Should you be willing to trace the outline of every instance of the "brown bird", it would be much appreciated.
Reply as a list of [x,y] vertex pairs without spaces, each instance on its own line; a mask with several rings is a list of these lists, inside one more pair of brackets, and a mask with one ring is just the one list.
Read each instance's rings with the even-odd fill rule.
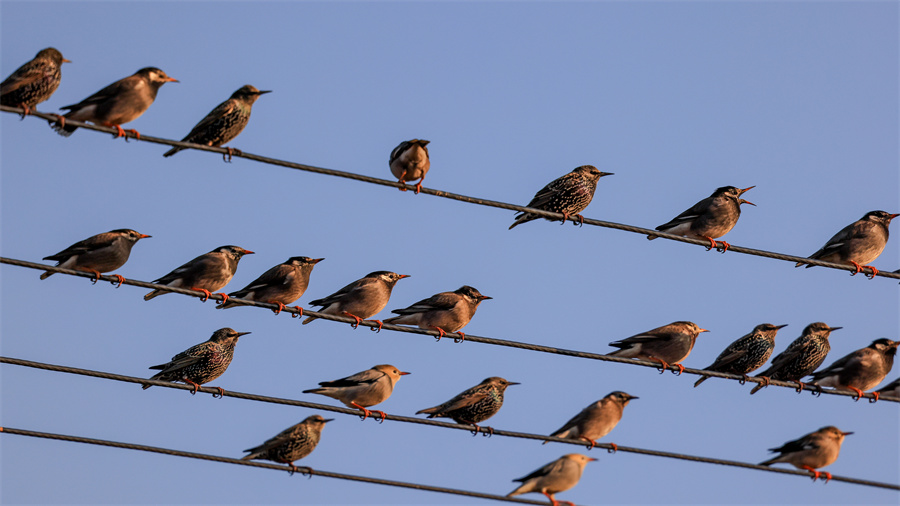
[[[866,265],[873,261],[882,253],[888,240],[891,220],[900,214],[890,214],[881,210],[869,212],[860,219],[844,228],[827,241],[825,245],[807,258],[831,262],[852,265],[856,268],[854,275],[866,268],[870,268],[871,274],[867,277],[874,278],[879,271],[871,265]],[[804,265],[801,261],[795,267]],[[810,263],[805,268],[814,267]]]
[[57,89],[61,80],[61,69],[62,63],[71,61],[64,58],[58,50],[51,46],[38,52],[35,58],[20,67],[3,81],[0,85],[0,104],[23,109],[23,116],[30,114],[32,108],[38,104],[48,100]]
[[[95,235],[74,244],[59,253],[43,258],[56,261],[58,267],[95,273],[94,283],[99,280],[101,273],[116,270],[126,263],[130,255],[131,250],[138,240],[151,237],[129,229],[119,229]],[[43,280],[52,275],[52,271],[46,271],[39,277]],[[125,280],[121,275],[116,274],[120,284]]]
[[[863,391],[873,388],[883,381],[892,368],[894,359],[900,341],[893,341],[885,338],[881,338],[874,341],[867,347],[857,350],[843,357],[827,367],[812,374],[813,383],[818,386],[826,386],[838,389],[848,389],[857,393],[856,401],[863,396]],[[873,393],[876,402],[880,395],[877,391]]]
[[492,299],[491,297],[482,295],[476,288],[465,285],[453,292],[443,292],[422,300],[406,308],[391,311],[401,316],[394,317],[384,320],[384,323],[417,325],[419,328],[439,331],[438,340],[447,333],[458,333],[461,341],[465,339],[465,334],[459,330],[467,325],[475,313],[479,304],[484,300]]
[[[418,194],[421,190],[423,181],[430,168],[430,160],[427,145],[431,142],[427,140],[413,139],[400,143],[391,153],[389,163],[390,168],[393,175],[398,178],[400,184],[404,184],[408,181],[419,179],[418,183],[415,186],[415,193]],[[406,188],[400,188],[401,191],[406,191]]]
[[781,454],[758,465],[769,466],[775,463],[788,463],[799,469],[809,470],[813,474],[813,480],[817,480],[822,473],[826,476],[826,482],[833,478],[829,472],[821,472],[817,469],[830,465],[837,460],[844,436],[854,434],[850,432],[843,432],[833,426],[827,426],[806,435],[796,440],[790,441],[780,447],[769,449],[770,452],[776,452]]
[[299,469],[292,463],[309,455],[316,447],[321,437],[321,433],[326,423],[334,419],[325,419],[319,415],[312,415],[301,422],[286,429],[277,435],[258,446],[244,451],[249,453],[240,460],[251,460],[256,459],[267,460],[290,465],[291,475]]
[[[363,421],[373,413],[366,408],[382,403],[389,398],[399,378],[410,373],[400,371],[392,365],[382,364],[344,378],[332,381],[320,382],[320,387],[303,391],[303,393],[312,393],[324,395],[338,400],[349,407],[363,410]],[[382,422],[386,418],[386,414],[378,409],[373,411],[379,414]]]
[[[533,492],[538,492],[549,498],[553,506],[558,506],[559,502],[555,499],[554,494],[572,489],[579,482],[586,464],[597,459],[578,454],[568,454],[534,471],[528,475],[512,481],[523,483],[518,488],[508,494],[507,497]],[[561,501],[573,506],[575,505],[568,501]]]
[[[614,391],[602,399],[589,405],[571,419],[562,427],[551,434],[551,436],[574,439],[575,438],[582,439],[590,443],[589,450],[596,446],[596,440],[608,434],[619,422],[623,415],[624,408],[631,400],[639,398],[621,391]],[[617,446],[613,443],[609,443],[615,452]]]
[[701,328],[692,322],[678,321],[630,337],[622,340],[609,343],[609,345],[620,349],[610,353],[607,355],[628,358],[639,358],[659,362],[664,370],[672,366],[679,368],[678,375],[685,369],[680,363],[689,355],[699,334],[708,330]]

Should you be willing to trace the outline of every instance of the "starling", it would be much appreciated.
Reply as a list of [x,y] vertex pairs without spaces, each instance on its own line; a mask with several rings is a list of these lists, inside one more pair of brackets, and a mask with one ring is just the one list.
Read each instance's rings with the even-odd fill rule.
[[[119,229],[95,235],[74,244],[54,255],[46,257],[43,259],[57,261],[57,267],[91,272],[95,274],[95,283],[99,278],[101,273],[116,270],[126,263],[130,255],[132,248],[139,239],[152,237],[129,229]],[[41,274],[40,279],[45,279],[54,273],[48,271]],[[124,279],[119,275],[115,275],[121,284]]]
[[68,62],[57,49],[50,47],[39,51],[34,59],[21,66],[0,84],[0,104],[13,107],[21,107],[24,111],[23,115],[28,115],[36,105],[49,99],[59,86],[61,78],[61,66],[63,62]]
[[417,325],[419,328],[439,331],[438,341],[447,333],[457,332],[463,341],[466,335],[459,330],[467,325],[475,313],[479,304],[484,300],[491,299],[492,297],[482,295],[478,290],[465,284],[454,292],[443,292],[422,300],[406,308],[394,310],[391,312],[401,315],[384,320],[384,323]]
[[[526,476],[512,481],[523,483],[518,488],[508,494],[507,497],[533,492],[538,492],[549,498],[553,506],[558,506],[559,502],[555,499],[554,494],[572,489],[579,482],[586,464],[597,459],[578,454],[568,454],[534,471]],[[571,502],[563,501],[573,506]]]
[[[774,348],[774,342],[777,332],[788,324],[777,326],[765,323],[756,326],[751,333],[747,334],[730,344],[716,359],[714,363],[704,369],[711,371],[740,375],[744,375],[746,380],[747,374],[761,367],[770,357]],[[695,388],[709,377],[708,376],[703,376],[694,383]]]
[[[290,258],[286,261],[269,269],[255,280],[241,290],[229,293],[228,297],[236,297],[258,302],[263,302],[275,304],[279,306],[275,313],[279,314],[284,307],[300,298],[307,289],[310,275],[315,265],[325,258],[312,259],[304,256]],[[235,301],[226,301],[216,308],[228,308],[241,304]]]
[[[195,394],[201,385],[216,379],[224,373],[232,361],[234,350],[240,336],[250,334],[250,332],[239,332],[227,327],[215,331],[208,341],[196,345],[174,356],[170,362],[150,367],[150,369],[161,371],[149,379],[153,380],[176,382],[180,381],[194,386],[191,393]],[[216,387],[219,391],[219,396],[224,395],[224,390],[220,387]],[[145,384],[142,389],[149,388],[153,385]]]
[[[232,140],[241,133],[248,123],[253,105],[260,95],[270,93],[271,90],[261,91],[251,85],[245,85],[233,93],[230,98],[216,107],[185,136],[182,141],[208,146],[220,146]],[[162,156],[169,157],[186,148],[178,147],[173,147]],[[229,155],[234,149],[229,148]]]
[[[829,336],[832,331],[838,330],[843,327],[830,327],[821,321],[809,325],[804,329],[801,336],[796,339],[782,352],[773,359],[768,369],[757,375],[756,377],[786,381],[795,381],[798,385],[798,391],[802,390],[804,386],[800,379],[810,374],[820,366],[830,350]],[[757,384],[751,391],[752,395],[768,384],[767,380],[765,384]]]
[[878,393],[881,394],[892,396],[900,398],[900,377],[897,378],[885,386],[878,390]]
[[[580,214],[589,205],[594,195],[599,178],[614,174],[599,171],[596,167],[589,165],[583,165],[549,183],[537,193],[526,207],[563,214],[562,225],[569,219],[570,215],[575,215],[579,220],[582,225],[584,217]],[[515,222],[508,228],[511,229],[521,224],[541,218],[540,216],[520,211],[515,217]],[[550,221],[556,221],[558,219],[544,218]]]
[[[855,222],[844,228],[836,234],[820,249],[807,258],[855,266],[856,270],[852,275],[859,273],[865,268],[869,268],[871,272],[870,278],[874,278],[878,271],[874,266],[866,265],[875,260],[883,251],[888,240],[890,222],[900,214],[890,214],[883,211],[871,211]],[[801,262],[797,262],[796,267],[805,265]],[[807,264],[807,269],[814,266]]]
[[[589,443],[589,450],[595,446],[596,440],[608,434],[619,422],[623,415],[623,411],[630,401],[639,398],[621,391],[614,391],[603,398],[589,405],[571,419],[562,427],[550,435],[556,437],[574,439],[583,439]],[[615,450],[617,445],[610,443]]]
[[[199,256],[186,263],[153,282],[176,288],[184,288],[199,291],[205,294],[204,301],[210,297],[211,293],[222,288],[229,283],[236,271],[238,263],[243,256],[254,252],[232,245],[219,247],[208,253]],[[157,289],[145,295],[143,300],[148,300],[168,292]],[[222,294],[227,303],[228,295]]]
[[[393,288],[398,281],[409,276],[387,271],[376,271],[342,288],[338,291],[326,297],[309,302],[310,306],[319,306],[323,308],[320,312],[328,314],[343,315],[356,318],[356,326],[364,319],[370,318],[382,310],[387,305]],[[306,324],[317,318],[310,316],[301,323]],[[378,331],[383,323],[379,320],[375,320],[379,324]]]
[[609,345],[620,349],[610,353],[607,355],[628,358],[637,358],[660,362],[664,370],[671,366],[677,366],[680,374],[685,369],[680,363],[689,355],[699,334],[708,331],[691,322],[677,321],[622,340],[609,343]]
[[[736,225],[741,213],[740,204],[756,205],[739,197],[743,194],[756,186],[742,189],[731,186],[717,188],[711,196],[702,200],[667,223],[656,227],[658,231],[681,236],[709,240],[711,245],[708,249],[720,249],[724,253],[731,245],[723,240],[720,245],[714,240],[725,235]],[[649,235],[647,239],[652,240],[657,237]]]
[[241,458],[244,460],[267,460],[290,465],[292,475],[298,468],[292,463],[309,455],[316,447],[320,439],[322,430],[327,422],[333,421],[333,419],[325,419],[319,415],[313,415],[308,417],[303,421],[286,429],[261,445],[243,451],[251,453]]
[[[427,145],[431,142],[427,140],[414,139],[400,143],[391,153],[389,163],[390,168],[393,175],[398,178],[400,184],[404,184],[408,181],[419,179],[418,183],[415,186],[417,195],[421,190],[423,181],[430,168],[430,162]],[[406,188],[400,188],[401,191],[406,191]]]
[[[883,337],[872,342],[869,346],[855,351],[843,357],[827,367],[812,374],[813,383],[819,386],[827,386],[839,389],[848,389],[857,393],[857,400],[863,395],[863,391],[871,389],[883,381],[892,368],[894,359],[900,341],[893,341]],[[874,392],[875,400],[880,396],[879,392]]]
[[[118,138],[126,135],[121,125],[133,121],[142,115],[154,101],[160,87],[167,82],[179,82],[168,76],[160,68],[146,67],[133,74],[114,83],[76,104],[66,106],[61,109],[70,111],[55,122],[53,128],[61,135],[70,136],[78,127],[64,124],[66,119],[93,123],[99,125],[116,128]],[[139,140],[140,134],[131,128],[130,132]]]
[[843,432],[833,426],[827,426],[800,438],[786,443],[780,447],[769,449],[770,452],[776,452],[781,454],[758,465],[767,466],[782,462],[791,464],[797,468],[807,470],[813,473],[813,480],[819,479],[820,474],[824,474],[827,481],[833,478],[829,472],[820,473],[817,469],[830,465],[837,459],[844,437],[854,433],[850,432]]
[[[363,421],[373,412],[367,409],[388,399],[392,393],[394,386],[401,376],[411,374],[407,372],[402,372],[392,365],[382,364],[344,378],[333,381],[319,382],[320,387],[303,391],[303,393],[312,393],[324,395],[338,400],[349,407],[363,410]],[[380,415],[382,421],[387,417],[383,411],[373,410]]]
[[[504,398],[504,392],[508,386],[520,384],[515,382],[511,382],[499,377],[489,377],[477,385],[464,391],[443,404],[416,412],[416,414],[428,414],[428,418],[443,417],[452,419],[457,423],[475,426],[475,433],[480,431],[478,423],[488,419],[497,413],[502,406]],[[491,435],[493,431],[492,427],[486,427]]]

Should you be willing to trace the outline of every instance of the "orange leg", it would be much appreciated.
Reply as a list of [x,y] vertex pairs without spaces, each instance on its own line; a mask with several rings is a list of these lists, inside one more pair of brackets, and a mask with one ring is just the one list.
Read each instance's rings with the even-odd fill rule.
[[66,120],[64,116],[56,114],[53,115],[57,118],[57,122],[60,126],[60,128],[64,128],[65,126]]
[[382,411],[378,410],[372,410],[372,413],[376,413],[379,415],[380,419],[379,420],[378,419],[379,423],[383,423],[383,422],[386,418],[386,413]]
[[115,128],[117,132],[114,138],[125,137],[127,137],[125,132],[123,128],[119,125],[111,124],[106,124],[108,125],[103,125],[108,127]]
[[706,236],[702,236],[705,238],[710,241],[711,244],[708,248],[707,246],[707,251],[708,251],[714,248],[717,248],[717,243],[713,238]]
[[442,328],[438,327],[431,327],[434,329],[438,331],[439,332],[439,336],[435,337],[438,342],[445,334],[445,332]]
[[419,194],[422,188],[422,183],[424,179],[424,175],[418,182],[415,186],[416,187],[415,192],[415,194]]
[[205,296],[201,298],[201,302],[206,302],[209,298],[211,295],[210,291],[202,288],[192,287],[189,289],[196,291],[202,292]]
[[817,470],[809,466],[805,466],[801,466],[801,468],[809,471],[814,474],[813,475],[813,479],[814,481],[820,478],[821,473]]
[[854,401],[858,401],[863,395],[863,391],[857,388],[850,386],[846,387],[852,390],[857,394],[855,398],[854,397]]
[[362,319],[357,316],[345,311],[342,311],[342,315],[353,318],[357,321],[355,323],[351,323],[351,327],[355,328],[354,329],[358,328],[359,324],[361,323]]
[[608,451],[608,453],[616,453],[618,450],[618,448],[616,444],[614,443],[608,443],[611,447]]
[[[721,253],[725,253],[730,247],[729,243],[725,241],[720,241],[721,245],[721,249]],[[718,250],[720,249],[717,245],[716,249]]]
[[596,444],[596,441],[590,439],[584,436],[579,436],[579,439],[583,439],[589,443],[588,450],[590,450],[594,448]]
[[277,309],[272,309],[276,316],[277,315],[285,308],[284,304],[278,301],[266,301],[271,304],[276,304],[278,305]]
[[803,390],[806,384],[798,380],[795,380],[795,384],[796,382],[798,386],[796,390],[800,394]]
[[[351,405],[363,411],[363,415],[362,419],[363,421],[370,416],[372,412],[366,408],[360,405],[355,402],[351,402]],[[385,413],[381,412],[383,416],[383,414]]]
[[216,388],[218,392],[218,394],[213,394],[213,398],[221,398],[224,396],[225,392],[223,388],[218,386],[212,388]]
[[78,268],[78,270],[81,270],[95,274],[94,275],[94,276],[91,280],[92,284],[96,284],[99,280],[101,276],[100,272],[96,270],[87,268]]
[[291,307],[299,312],[299,314],[297,313],[292,313],[291,316],[292,318],[301,317],[303,316],[303,309],[299,306],[291,306]]
[[860,272],[861,272],[862,268],[862,266],[856,262],[855,262],[851,260],[849,262],[854,265],[856,269],[855,272],[851,273],[851,276],[854,276]]
[[[579,220],[578,226],[583,226],[584,221],[584,217],[580,214],[576,214],[576,216]],[[573,224],[574,226],[574,223]]]
[[863,266],[864,268],[867,267],[872,271],[871,274],[866,274],[866,277],[870,279],[874,279],[877,275],[879,271],[880,270],[876,269],[874,266],[868,265],[870,266]]
[[[134,129],[130,129],[126,131],[130,133],[132,133],[136,140],[140,140],[140,133]],[[126,135],[126,139],[127,141],[127,137]]]
[[670,367],[668,363],[660,359],[653,357],[652,357],[648,359],[648,360],[660,362],[661,366],[659,370],[661,375],[663,373]]
[[568,221],[569,217],[569,213],[565,212],[563,212],[563,219],[561,225],[563,225]]
[[[405,176],[406,178],[407,171],[404,171],[401,175],[398,182],[403,185],[407,184],[406,183]],[[407,191],[407,188],[403,187],[402,187],[398,189],[403,192]]]
[[873,403],[878,401],[880,396],[879,392],[872,392],[872,393],[874,397],[869,399],[869,403]]
[[229,164],[232,160],[233,155],[235,151],[233,148],[228,147],[224,148],[226,149],[227,153],[223,155],[223,160]]
[[380,332],[383,326],[383,322],[380,320],[375,319],[377,320],[365,320],[371,322],[378,323],[378,325],[377,329],[373,327],[370,327],[370,330],[373,331]]
[[764,387],[768,387],[770,383],[770,378],[766,376],[757,376],[761,379],[764,380],[762,384],[760,384]]
[[182,378],[185,383],[192,385],[193,389],[192,387],[191,394],[195,395],[200,387],[200,385],[187,378]]
[[552,494],[548,494],[547,492],[541,491],[541,493],[547,497],[551,502],[552,506],[559,506],[558,500],[557,502]]
[[111,275],[117,278],[117,283],[114,283],[117,289],[118,288],[122,285],[124,281],[124,277],[118,274],[113,274]]
[[224,304],[228,302],[229,296],[223,292],[216,293],[222,297],[222,304]]
[[24,110],[21,114],[21,118],[19,119],[23,120],[27,115],[31,114],[31,110],[30,109],[26,104],[22,103],[18,105],[18,107]]
[[459,331],[455,332],[461,337],[457,338],[454,338],[454,342],[457,343],[463,342],[464,341],[466,336],[465,335],[463,332]]

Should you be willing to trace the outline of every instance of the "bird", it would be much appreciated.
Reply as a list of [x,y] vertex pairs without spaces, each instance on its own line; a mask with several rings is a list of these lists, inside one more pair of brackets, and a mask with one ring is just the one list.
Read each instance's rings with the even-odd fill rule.
[[30,114],[32,108],[49,99],[59,86],[61,79],[61,63],[72,62],[62,56],[60,51],[52,47],[48,47],[38,52],[34,59],[24,64],[0,83],[0,104],[23,109],[23,116]]
[[[699,239],[706,239],[710,241],[710,246],[707,250],[715,248],[723,253],[731,246],[728,242],[720,241],[721,245],[714,240],[725,235],[736,225],[741,213],[741,204],[756,205],[739,197],[756,186],[741,189],[731,186],[725,186],[717,189],[708,197],[700,201],[668,222],[655,228],[659,231],[671,234]],[[654,239],[658,236],[648,235],[649,241]]]
[[[377,271],[368,274],[364,277],[347,285],[329,296],[311,301],[310,306],[319,306],[323,308],[320,312],[327,314],[341,315],[356,318],[355,328],[364,319],[370,318],[385,308],[390,298],[393,288],[399,280],[410,276],[388,271]],[[304,320],[302,324],[307,324],[317,318],[311,315]],[[375,320],[379,325],[378,332],[384,323],[380,320]]]
[[[551,462],[523,477],[512,481],[521,482],[520,486],[508,494],[507,497],[534,492],[538,492],[549,498],[553,506],[558,506],[560,502],[555,499],[555,494],[571,489],[579,482],[586,464],[597,459],[578,454],[567,454]],[[561,501],[572,506],[575,505],[568,501]]]
[[387,417],[383,411],[377,410],[370,411],[367,408],[385,401],[390,397],[396,383],[400,377],[411,373],[399,371],[394,365],[382,364],[347,377],[332,381],[320,382],[320,387],[303,391],[303,393],[311,393],[324,395],[338,400],[349,407],[363,410],[363,420],[370,416],[373,411],[379,414],[382,422]]
[[[871,389],[881,383],[891,370],[900,341],[895,341],[885,338],[880,338],[875,340],[867,347],[857,350],[841,358],[825,368],[812,374],[812,380],[815,385],[832,387],[838,389],[849,389],[857,393],[856,401],[863,396],[863,391]],[[876,402],[880,396],[879,392],[873,392]]]
[[[216,107],[201,120],[181,141],[208,146],[220,146],[232,140],[239,135],[248,124],[253,104],[263,94],[270,93],[271,90],[260,91],[255,87],[248,84],[235,91],[230,98]],[[162,156],[169,157],[186,148],[180,147],[173,147]],[[229,159],[235,150],[227,147]]]
[[699,334],[708,330],[701,328],[692,322],[684,321],[677,321],[621,340],[609,343],[609,345],[620,349],[606,355],[627,358],[637,358],[660,362],[663,371],[673,365],[679,369],[678,374],[684,371],[684,367],[679,363],[689,355]]
[[452,292],[442,292],[420,301],[406,308],[393,310],[391,312],[400,315],[384,320],[384,323],[417,325],[419,328],[439,331],[438,341],[447,333],[458,333],[461,341],[465,339],[465,334],[459,331],[467,325],[476,312],[478,306],[481,302],[493,298],[481,294],[476,288],[465,285]]
[[[113,83],[78,103],[62,107],[62,109],[71,111],[63,116],[57,116],[57,121],[52,122],[54,130],[64,136],[70,136],[78,127],[66,124],[66,119],[93,123],[99,125],[116,128],[117,132],[116,137],[124,137],[125,132],[120,125],[133,121],[142,115],[154,101],[161,86],[168,82],[178,82],[178,80],[170,77],[160,69],[153,67],[144,67],[134,74]],[[139,140],[141,136],[135,129],[128,130]]]
[[[210,293],[222,288],[229,283],[236,271],[238,263],[243,256],[255,252],[233,245],[227,245],[215,249],[205,254],[199,256],[184,264],[160,278],[156,279],[153,283],[163,284],[175,288],[184,288],[202,292],[206,296],[201,300],[206,301],[212,294]],[[157,289],[143,296],[145,301],[169,292]],[[222,294],[225,303],[227,301],[228,295]]]
[[798,392],[802,390],[805,384],[799,380],[816,370],[823,362],[830,349],[829,337],[830,333],[843,327],[830,327],[822,322],[814,322],[805,327],[800,337],[796,339],[782,352],[773,359],[769,367],[761,373],[756,375],[757,378],[762,378],[766,381],[753,387],[750,393],[753,394],[768,385],[770,379],[785,381],[795,381],[798,385]]
[[832,475],[827,472],[821,472],[817,469],[833,464],[838,457],[841,446],[845,436],[854,432],[844,432],[833,426],[826,426],[795,440],[786,443],[780,447],[769,449],[770,452],[781,454],[761,463],[760,466],[769,466],[775,463],[788,463],[799,469],[807,470],[813,473],[813,480],[818,479],[822,473],[826,476],[826,482],[832,479]]
[[[562,225],[573,215],[579,219],[579,224],[583,224],[584,218],[580,213],[586,209],[592,200],[596,189],[599,178],[615,174],[601,171],[591,165],[583,165],[549,183],[539,191],[535,195],[526,207],[563,214]],[[510,230],[518,225],[543,217],[522,211],[515,216],[515,221],[509,228]],[[554,218],[544,218],[550,221],[558,221]]]
[[[788,325],[774,325],[766,323],[755,326],[752,331],[733,342],[717,357],[714,363],[703,370],[742,375],[747,379],[747,374],[761,367],[769,358],[774,350],[775,338],[778,331]],[[695,388],[710,376],[703,376],[694,383]]]
[[878,394],[884,394],[900,398],[900,376],[898,378],[889,383],[885,386],[878,390]]
[[[229,293],[227,297],[236,297],[258,302],[264,302],[279,305],[274,314],[279,314],[285,306],[299,299],[307,289],[310,275],[315,265],[325,259],[323,258],[314,259],[304,256],[295,256],[282,263],[271,268],[241,290]],[[227,308],[240,305],[237,301],[228,300],[217,306],[217,308]],[[298,305],[297,309],[302,313],[302,309]]]
[[[410,139],[412,140],[402,142],[392,150],[389,161],[389,166],[393,175],[398,178],[398,182],[405,185],[407,181],[419,179],[418,183],[415,186],[415,193],[418,194],[421,190],[423,181],[430,168],[430,161],[427,146],[431,141],[419,139]],[[406,187],[401,187],[400,191],[406,191]]]
[[[95,235],[74,244],[62,251],[53,255],[45,257],[42,259],[57,261],[57,267],[92,272],[95,276],[94,283],[99,280],[101,273],[116,270],[126,263],[133,247],[140,239],[152,237],[130,229],[118,229]],[[55,273],[48,271],[41,274],[40,279],[45,279]],[[123,277],[116,273],[120,285],[124,281]]]
[[[427,414],[429,418],[441,417],[453,419],[456,423],[470,425],[474,427],[473,435],[482,430],[477,423],[488,419],[497,413],[503,404],[505,391],[508,386],[520,384],[500,377],[488,377],[479,384],[464,391],[442,404],[415,412],[418,414]],[[493,434],[492,427],[485,427],[489,434]]]
[[[195,394],[201,385],[217,379],[224,373],[232,361],[235,347],[240,337],[251,332],[238,332],[230,328],[225,327],[215,331],[209,340],[194,346],[174,356],[170,362],[150,367],[150,369],[161,370],[149,379],[154,380],[174,382],[180,381],[192,385],[191,395]],[[220,397],[224,394],[224,389],[216,387]],[[142,388],[147,389],[153,385],[144,384]]]
[[268,460],[289,465],[291,475],[299,469],[292,463],[309,455],[316,447],[320,440],[322,431],[326,423],[334,419],[326,419],[319,415],[313,415],[308,417],[301,422],[286,429],[262,444],[244,451],[250,454],[243,456],[241,460]]
[[[877,210],[868,212],[859,220],[845,227],[827,241],[823,247],[807,258],[842,264],[852,265],[857,269],[850,275],[855,275],[867,268],[871,270],[871,274],[865,274],[871,279],[875,277],[879,271],[874,267],[868,264],[876,259],[883,252],[889,237],[889,226],[892,220],[900,214],[890,214],[884,211]],[[804,262],[797,262],[795,267],[802,266]],[[806,269],[814,266],[811,264],[806,264]]]
[[[590,450],[596,445],[596,441],[611,432],[622,418],[624,409],[631,400],[639,398],[621,391],[614,391],[597,401],[589,405],[563,425],[560,429],[553,432],[550,436],[573,439],[582,439],[588,442]],[[615,452],[617,446],[613,443],[609,443]],[[547,444],[547,440],[542,444]]]

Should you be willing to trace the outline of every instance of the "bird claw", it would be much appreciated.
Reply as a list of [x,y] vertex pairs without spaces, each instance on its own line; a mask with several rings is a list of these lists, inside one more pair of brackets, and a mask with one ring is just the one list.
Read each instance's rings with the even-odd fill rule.
[[607,443],[611,446],[607,450],[608,453],[616,453],[618,450],[618,448],[616,444],[614,443]]
[[438,341],[440,341],[443,336],[444,338],[445,332],[442,328],[438,327],[431,327],[435,329],[439,332],[439,335],[434,338]]
[[730,247],[729,243],[725,241],[721,241],[721,246],[716,245],[716,250],[719,251],[724,254]]
[[239,150],[233,149],[235,148],[226,147],[226,152],[223,156],[223,160],[227,163],[231,163],[233,155],[237,152],[237,153],[241,154]]
[[116,277],[117,281],[110,282],[117,288],[121,287],[124,281],[124,277],[118,274],[112,274],[111,276]]
[[466,337],[464,333],[460,331],[457,331],[457,335],[458,333],[459,337],[454,338],[454,343],[460,343],[464,341]]
[[56,123],[60,125],[60,128],[65,128],[65,126],[66,120],[64,116],[56,114],[54,114],[57,120]]
[[421,192],[422,188],[422,180],[420,180],[415,186],[415,194],[417,195]]
[[361,318],[348,312],[344,311],[341,313],[345,316],[350,317],[355,319],[355,323],[350,324],[352,328],[357,329],[362,320]]
[[191,395],[195,395],[199,389],[200,385],[186,378],[182,380],[191,385],[192,385],[191,394]]
[[866,274],[866,276],[869,280],[874,279],[877,275],[879,271],[879,270],[872,266],[866,266],[872,271],[871,274]]
[[92,284],[94,285],[100,280],[101,274],[99,271],[89,269],[89,272],[93,273],[94,275],[91,279]]
[[289,306],[293,309],[297,310],[300,313],[291,313],[291,317],[293,318],[302,317],[303,315],[303,309],[299,306]]
[[798,385],[796,389],[795,389],[797,393],[801,393],[803,390],[805,385],[804,383],[799,381],[795,381],[797,384]]
[[591,450],[595,447],[596,443],[595,441],[590,439],[583,436],[580,436],[581,439],[585,440],[590,444],[588,444],[586,449]]
[[576,225],[580,227],[583,227],[584,221],[584,217],[580,214],[576,214],[576,216],[579,220],[579,222],[577,224],[573,222],[573,225]]
[[378,323],[378,327],[377,328],[373,327],[370,327],[370,331],[375,331],[376,333],[380,333],[380,330],[381,332],[383,326],[383,322],[380,320],[366,320],[373,322]]
[[284,303],[271,301],[270,302],[270,303],[279,305],[278,306],[275,310],[274,308],[273,311],[276,316],[280,314],[280,313],[285,307]]
[[746,374],[743,374],[741,379],[738,380],[740,385],[744,385],[749,378],[750,377]]
[[125,137],[127,141],[127,136],[126,136],[125,131],[120,125],[112,125],[110,126],[116,129],[116,135],[114,135],[114,139],[116,139],[120,137]]
[[[192,287],[191,290],[202,292],[204,295],[200,298],[201,302],[206,302],[210,297],[212,295],[210,291],[202,288],[198,288]],[[225,294],[221,294],[219,295],[223,295]]]
[[676,375],[676,376],[680,376],[683,372],[685,368],[684,367],[683,365],[679,364],[674,364],[671,366],[677,367],[679,371],[672,370],[672,373]]
[[376,413],[380,416],[378,417],[373,416],[378,422],[379,423],[383,423],[386,419],[386,413],[382,411],[378,410],[374,410],[373,413]]
[[[141,139],[140,133],[134,129],[130,129],[126,131],[123,132],[127,132],[132,134],[136,140],[140,141]],[[125,137],[126,142],[128,142],[128,137],[126,134]]]
[[217,389],[218,393],[213,393],[212,396],[214,398],[223,398],[225,393],[224,389],[221,387],[213,387]]
[[873,397],[868,399],[869,404],[870,403],[874,403],[878,401],[880,396],[879,392],[872,392],[873,396]]

